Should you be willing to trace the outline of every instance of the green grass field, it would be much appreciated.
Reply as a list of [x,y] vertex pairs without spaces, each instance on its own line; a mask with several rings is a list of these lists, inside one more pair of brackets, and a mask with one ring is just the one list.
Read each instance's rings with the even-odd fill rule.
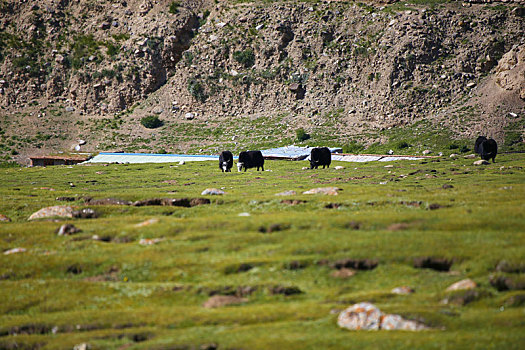
[[[525,154],[501,154],[494,165],[473,166],[473,160],[444,158],[414,161],[355,163],[334,162],[329,169],[301,170],[308,162],[266,161],[266,172],[221,173],[216,162],[196,162],[183,165],[155,164],[0,169],[0,213],[10,217],[13,222],[0,222],[0,251],[23,247],[26,252],[0,256],[0,348],[72,349],[76,344],[87,343],[94,349],[372,349],[402,348],[419,349],[525,349],[525,169]],[[393,331],[347,331],[336,326],[337,312],[361,300],[375,303],[381,310],[424,322],[433,329],[419,332]],[[161,206],[85,205],[84,197],[99,199],[110,197],[133,201],[154,198],[209,198],[212,203],[189,208]],[[42,208],[55,205],[70,205],[77,208],[92,207],[98,214],[98,218],[27,221],[28,216]],[[333,277],[331,263],[344,258],[375,259],[379,266],[345,279]],[[449,273],[413,267],[414,258],[429,256],[453,260]],[[204,309],[203,302],[216,295],[239,294],[246,299],[244,303]],[[468,277],[479,285],[466,304],[466,292],[445,293],[446,287]],[[331,186],[342,189],[337,196],[301,194],[308,189]],[[59,236],[54,232],[64,223],[72,223],[82,232],[69,236]],[[499,276],[511,281],[510,290],[497,290],[489,281]],[[210,187],[221,188],[227,193],[221,196],[200,196],[203,190]],[[395,295],[390,290],[405,285],[416,289],[412,295]],[[287,295],[276,293],[276,286],[293,287],[302,293]],[[161,238],[157,245],[140,245],[139,240]],[[293,189],[299,194],[281,197],[274,194]],[[289,198],[307,201],[294,205],[281,202]],[[496,267],[504,259],[511,268],[498,271]],[[57,197],[74,197],[72,202],[57,201]],[[150,225],[136,225],[154,218]]]

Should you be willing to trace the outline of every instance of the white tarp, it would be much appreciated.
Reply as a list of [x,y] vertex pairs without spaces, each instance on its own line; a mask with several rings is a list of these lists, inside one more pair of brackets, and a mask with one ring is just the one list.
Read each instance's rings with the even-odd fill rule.
[[[292,146],[287,146],[276,148],[269,149],[261,151],[265,158],[296,160],[303,160],[307,158],[311,154],[312,147],[302,147],[291,145]],[[338,153],[342,152],[342,148],[329,148],[331,153]]]
[[[219,155],[192,155],[170,154],[125,153],[109,153],[103,152],[83,163],[115,163],[128,164],[141,163],[177,163],[181,161],[189,162],[190,161],[218,161]],[[410,160],[417,160],[424,159],[424,157],[410,156],[380,155],[364,155],[338,154],[342,150],[339,148],[329,148],[332,153],[332,161],[358,162],[383,161]],[[303,160],[309,160],[310,153],[312,148],[308,147],[288,146],[284,147],[276,148],[261,151],[264,157],[268,159]],[[235,155],[234,159],[238,159]]]
[[218,160],[219,156],[209,155],[190,155],[168,154],[158,154],[136,153],[104,153],[104,152],[97,155],[84,163],[128,163],[132,164],[137,163],[164,163],[185,161],[201,161]]

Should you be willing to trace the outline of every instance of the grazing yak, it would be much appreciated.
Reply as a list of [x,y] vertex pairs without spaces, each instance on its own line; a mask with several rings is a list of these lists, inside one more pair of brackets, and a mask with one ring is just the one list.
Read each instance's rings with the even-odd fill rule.
[[244,167],[245,173],[247,169],[256,167],[258,172],[260,167],[264,172],[264,158],[261,151],[242,151],[239,155],[237,166],[240,173]]
[[474,148],[475,152],[480,155],[481,159],[488,161],[491,158],[494,164],[495,158],[497,154],[497,145],[496,141],[492,139],[488,139],[484,136],[481,136],[476,139]]
[[222,171],[223,172],[231,172],[231,168],[233,167],[233,154],[229,151],[222,151],[219,157],[219,167]]
[[331,162],[331,154],[330,150],[326,147],[321,147],[323,148],[314,148],[311,150],[310,161],[310,169],[315,169],[319,168],[317,167],[322,165],[324,170],[325,166],[329,167],[329,166]]

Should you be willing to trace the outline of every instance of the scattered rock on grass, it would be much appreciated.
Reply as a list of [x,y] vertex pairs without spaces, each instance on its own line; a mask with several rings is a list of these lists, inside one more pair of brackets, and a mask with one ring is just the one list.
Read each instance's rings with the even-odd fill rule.
[[354,276],[356,273],[356,271],[352,269],[344,268],[342,268],[331,272],[333,273],[330,274],[330,275],[335,278],[339,278],[344,279]]
[[341,189],[336,187],[323,187],[321,188],[317,188],[311,189],[307,191],[303,192],[303,194],[317,194],[334,195],[338,195],[338,191],[342,190]]
[[239,304],[249,301],[246,299],[231,295],[215,295],[211,297],[203,304],[204,309],[205,308],[214,308],[226,306],[231,305]]
[[406,330],[417,331],[429,328],[423,324],[416,321],[407,320],[398,315],[384,314],[374,305],[366,302],[362,302],[354,305],[346,309],[339,314],[337,322],[341,328],[346,328],[350,330]]
[[442,187],[442,189],[450,189],[454,187],[453,185],[449,184],[444,184]]
[[0,214],[0,222],[11,222],[11,219],[8,217],[2,214]]
[[81,232],[81,230],[76,227],[72,224],[63,224],[65,225],[61,225],[55,232],[60,236],[65,235],[70,235],[75,234]]
[[17,247],[3,252],[4,255],[7,255],[19,253],[26,252],[26,250],[25,248]]
[[70,206],[52,206],[50,207],[46,207],[39,210],[31,215],[27,220],[32,220],[44,218],[58,217],[62,217],[73,218],[73,208]]
[[453,262],[450,260],[445,258],[429,257],[420,257],[414,259],[413,267],[418,268],[429,268],[438,271],[449,271],[451,266]]
[[277,196],[287,196],[296,195],[297,193],[298,192],[291,190],[287,190],[289,191],[286,191],[275,194]]
[[484,160],[478,160],[474,162],[473,161],[473,165],[479,166],[480,165],[486,165],[491,164],[488,161]]
[[465,279],[463,280],[455,283],[449,286],[446,290],[447,291],[467,290],[472,289],[474,289],[478,286],[475,282],[470,279]]
[[345,168],[342,166],[335,166],[334,169],[337,170],[341,170]]
[[478,156],[475,154],[468,154],[470,155],[465,155],[464,158],[467,159],[474,159]]
[[78,218],[88,219],[93,218],[97,218],[98,216],[97,212],[94,210],[90,208],[83,208],[72,213],[73,217]]
[[380,329],[387,330],[397,330],[414,331],[418,331],[428,329],[428,327],[421,323],[416,321],[410,320],[405,319],[399,315],[391,314],[386,314],[381,320]]
[[391,290],[391,293],[399,295],[408,295],[413,293],[416,291],[412,288],[407,286],[400,286],[402,287],[397,287]]
[[202,195],[221,195],[225,194],[225,192],[221,190],[214,188],[207,188],[209,189],[205,189],[201,194]]
[[158,243],[164,240],[163,238],[155,238],[151,239],[140,239],[139,244],[142,245],[153,245]]
[[82,344],[78,344],[74,346],[73,350],[89,350],[91,349],[91,345],[87,343],[80,343]]
[[135,227],[142,227],[154,224],[159,222],[159,220],[155,218],[153,218],[142,222],[135,225]]
[[430,204],[429,203],[428,209],[431,210],[435,210],[445,207],[440,204],[434,203]]

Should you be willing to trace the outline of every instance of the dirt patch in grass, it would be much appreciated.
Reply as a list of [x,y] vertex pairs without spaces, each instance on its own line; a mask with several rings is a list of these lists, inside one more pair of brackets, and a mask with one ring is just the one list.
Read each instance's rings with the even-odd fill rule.
[[302,294],[303,292],[299,287],[295,286],[288,286],[276,285],[268,288],[269,293],[272,295],[283,295],[287,296],[299,294]]
[[371,270],[375,269],[378,265],[378,261],[375,259],[342,259],[336,261],[331,264],[331,267],[339,270],[344,268],[358,270]]
[[413,266],[416,268],[427,268],[432,269],[438,271],[449,271],[453,263],[451,259],[435,257],[420,257],[414,259]]
[[230,305],[234,305],[244,303],[248,301],[246,298],[241,298],[236,296],[228,295],[214,295],[206,301],[203,305],[204,308],[216,308]]

